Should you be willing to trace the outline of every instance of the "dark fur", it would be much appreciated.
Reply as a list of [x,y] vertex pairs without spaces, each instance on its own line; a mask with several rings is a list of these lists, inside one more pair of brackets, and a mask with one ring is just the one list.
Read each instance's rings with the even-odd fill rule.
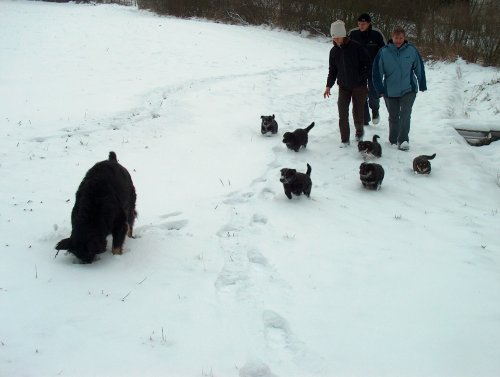
[[382,155],[382,148],[380,144],[379,144],[377,140],[379,137],[378,135],[374,135],[372,141],[360,141],[358,144],[358,148],[359,152],[363,154],[366,157],[370,156],[377,157],[381,157]]
[[305,149],[308,142],[308,132],[314,127],[315,123],[313,121],[309,126],[304,129],[297,129],[292,132],[285,132],[283,136],[283,141],[289,149],[293,150],[297,153],[302,145]]
[[272,134],[276,134],[278,131],[278,124],[276,120],[275,121],[275,116],[274,114],[270,116],[261,116],[262,121],[261,124],[261,133],[264,134],[271,132]]
[[430,174],[431,170],[431,164],[429,160],[431,160],[435,158],[436,154],[434,152],[434,154],[430,156],[426,155],[421,155],[414,158],[413,163],[413,169],[416,174]]
[[130,175],[126,169],[118,163],[115,152],[109,152],[109,159],[95,164],[85,175],[76,193],[75,203],[71,215],[72,231],[70,237],[62,240],[55,246],[56,250],[67,250],[73,254],[85,263],[91,263],[94,259],[96,254],[104,252],[106,248],[106,238],[110,233],[113,237],[112,248],[113,254],[121,254],[125,236],[132,237],[133,225],[137,214],[135,210],[136,200],[136,192]]
[[311,166],[307,163],[307,170],[305,174],[298,172],[294,169],[285,168],[281,169],[281,176],[280,180],[283,184],[285,195],[290,199],[292,199],[292,194],[299,196],[303,193],[308,197],[310,197],[311,190],[312,186],[312,182],[310,177],[311,171]]
[[362,183],[364,188],[376,190],[380,189],[384,176],[384,170],[382,166],[378,164],[374,163],[369,163],[363,162],[360,166],[360,179]]

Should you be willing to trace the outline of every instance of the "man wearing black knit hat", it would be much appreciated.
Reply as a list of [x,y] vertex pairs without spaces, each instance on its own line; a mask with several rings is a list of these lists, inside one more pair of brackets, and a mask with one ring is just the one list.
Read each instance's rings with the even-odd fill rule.
[[[363,45],[367,50],[372,63],[380,48],[386,45],[386,39],[380,30],[372,27],[370,14],[364,13],[358,17],[358,27],[350,30],[348,34],[351,39],[356,41]],[[376,92],[372,82],[371,73],[368,82],[368,97],[364,109],[364,125],[369,125],[369,123],[372,119],[373,124],[378,124],[380,117],[379,118],[380,99]],[[369,109],[373,110],[371,118]]]

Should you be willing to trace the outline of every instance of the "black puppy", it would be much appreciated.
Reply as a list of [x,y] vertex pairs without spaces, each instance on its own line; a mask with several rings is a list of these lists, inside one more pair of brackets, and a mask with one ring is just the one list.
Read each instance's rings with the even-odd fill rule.
[[376,190],[380,189],[384,176],[384,170],[382,166],[378,164],[374,163],[368,163],[364,162],[360,165],[360,169],[359,171],[360,175],[360,179],[362,183],[364,188]]
[[309,126],[304,129],[297,129],[292,132],[285,132],[283,136],[283,143],[285,143],[288,148],[298,152],[301,146],[306,148],[308,141],[308,132],[314,127],[315,123],[313,121]]
[[431,170],[431,164],[429,160],[431,160],[435,158],[436,154],[434,152],[434,154],[430,156],[426,155],[421,155],[414,158],[413,163],[413,169],[416,175],[417,174],[430,174]]
[[299,196],[303,193],[309,198],[312,186],[312,182],[310,177],[311,171],[311,166],[307,163],[307,170],[305,174],[298,172],[294,169],[285,168],[281,169],[281,176],[280,180],[283,184],[285,195],[290,199],[292,199],[292,194]]
[[273,133],[271,134],[276,134],[278,131],[278,124],[276,120],[275,121],[275,116],[274,114],[270,116],[261,116],[262,121],[261,124],[261,132],[263,135],[269,132]]
[[364,157],[372,156],[373,157],[381,157],[382,155],[382,148],[380,144],[379,144],[377,140],[379,137],[378,135],[374,135],[372,141],[360,141],[358,144],[358,149],[360,153],[364,155]]
[[104,252],[106,248],[106,238],[110,233],[113,237],[112,248],[113,254],[122,254],[122,249],[126,234],[132,238],[133,225],[137,214],[135,209],[136,201],[136,192],[130,174],[123,166],[119,164],[115,152],[109,152],[109,159],[96,164],[87,172],[76,193],[76,199],[71,215],[72,231],[70,237],[62,240],[55,246],[56,250],[67,250],[73,254],[85,263],[92,263],[96,254]]

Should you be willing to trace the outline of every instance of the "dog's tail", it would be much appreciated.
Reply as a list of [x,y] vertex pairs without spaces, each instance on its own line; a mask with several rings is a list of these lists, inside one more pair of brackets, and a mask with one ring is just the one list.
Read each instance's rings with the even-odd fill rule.
[[315,123],[316,122],[312,122],[309,126],[305,128],[305,131],[308,132],[314,127]]
[[434,154],[430,156],[429,155],[425,155],[419,156],[428,160],[431,160],[435,158],[436,157],[436,153],[434,153]]
[[307,168],[306,175],[310,176],[312,170],[310,165],[307,163]]
[[114,162],[118,162],[117,159],[116,153],[112,151],[109,152],[108,160]]
[[377,139],[380,138],[378,135],[374,135],[372,139],[373,142],[378,142]]

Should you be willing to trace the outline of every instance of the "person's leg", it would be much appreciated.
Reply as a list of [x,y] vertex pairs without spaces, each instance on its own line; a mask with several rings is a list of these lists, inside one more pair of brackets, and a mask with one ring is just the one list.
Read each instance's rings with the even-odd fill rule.
[[351,91],[344,89],[339,86],[338,103],[339,123],[339,127],[341,138],[341,142],[345,143],[349,142],[350,131],[349,122],[349,108],[351,100]]
[[400,122],[399,133],[397,139],[398,144],[405,142],[403,141],[409,142],[409,136],[410,126],[412,107],[416,98],[416,92],[410,92],[401,97],[400,104]]
[[364,107],[364,120],[363,124],[368,126],[370,121],[371,121],[371,117],[370,112],[368,100],[365,100]]
[[400,105],[400,97],[384,97],[385,104],[389,114],[389,142],[392,144],[397,144],[398,140],[399,131]]
[[354,122],[356,130],[356,138],[358,139],[362,137],[364,133],[363,124],[364,126],[364,107],[366,103],[367,94],[368,90],[366,86],[355,88],[352,90],[353,114]]
[[368,81],[368,100],[369,108],[373,110],[372,111],[373,117],[372,118],[373,124],[377,124],[379,120],[379,116],[380,100],[379,96],[374,87],[373,82],[370,78]]

